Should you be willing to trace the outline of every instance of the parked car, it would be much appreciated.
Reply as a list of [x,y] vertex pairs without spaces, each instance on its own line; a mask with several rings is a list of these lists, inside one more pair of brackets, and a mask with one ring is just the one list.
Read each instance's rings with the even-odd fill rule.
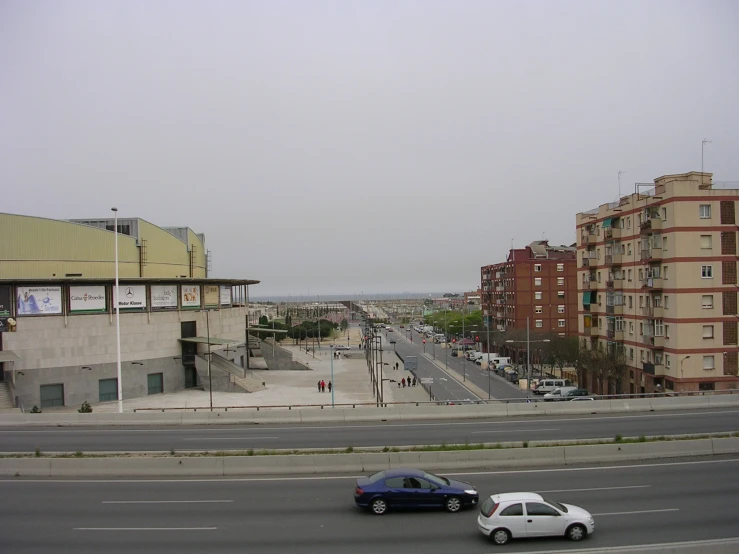
[[585,397],[590,395],[590,394],[587,389],[575,389],[569,391],[564,395],[567,399],[571,399],[574,397]]
[[569,392],[576,390],[576,387],[559,387],[550,392],[544,395],[544,401],[559,401],[566,400],[566,397]]
[[350,347],[346,345],[335,345],[334,348],[336,350],[350,350]]
[[582,508],[549,500],[536,493],[519,492],[493,495],[482,503],[478,517],[478,530],[499,545],[505,544],[514,538],[553,536],[563,536],[578,542],[594,532],[594,520],[591,514]]
[[384,515],[389,509],[428,508],[443,508],[452,513],[460,512],[463,508],[477,506],[479,499],[479,493],[471,484],[442,477],[417,469],[399,468],[379,472],[369,476],[357,479],[354,494],[355,503],[360,507],[369,508],[375,515]]

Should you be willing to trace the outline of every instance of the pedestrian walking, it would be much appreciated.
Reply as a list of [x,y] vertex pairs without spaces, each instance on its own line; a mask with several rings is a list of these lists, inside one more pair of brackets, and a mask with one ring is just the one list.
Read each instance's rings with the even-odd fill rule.
[[405,387],[406,385],[406,381],[404,377],[402,380],[402,386]]
[[412,381],[412,386],[416,387],[417,380],[415,376],[414,376]]
[[325,388],[326,386],[325,381],[322,380],[321,383],[321,392],[325,392]]
[[332,382],[330,381],[329,380],[328,387],[329,392],[333,391],[332,390]]
[[318,386],[318,391],[320,394],[321,390],[321,382],[319,379]]

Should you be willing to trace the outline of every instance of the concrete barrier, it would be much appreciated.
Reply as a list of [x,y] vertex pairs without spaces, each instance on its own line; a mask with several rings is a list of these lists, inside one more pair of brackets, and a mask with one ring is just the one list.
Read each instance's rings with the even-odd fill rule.
[[711,439],[699,439],[695,440],[664,441],[639,443],[617,443],[600,445],[564,446],[565,464],[643,460],[658,458],[666,458],[713,455],[713,445]]
[[714,455],[723,454],[739,454],[739,437],[729,437],[725,438],[716,438],[712,439],[713,451]]
[[739,453],[739,437],[731,438],[608,444],[450,451],[410,452],[387,452],[299,455],[172,457],[146,457],[54,458],[0,458],[0,476],[93,477],[157,476],[162,475],[187,476],[216,476],[337,473],[364,474],[390,468],[413,466],[435,471],[481,468],[497,469],[523,467],[555,467],[574,464],[612,462]]

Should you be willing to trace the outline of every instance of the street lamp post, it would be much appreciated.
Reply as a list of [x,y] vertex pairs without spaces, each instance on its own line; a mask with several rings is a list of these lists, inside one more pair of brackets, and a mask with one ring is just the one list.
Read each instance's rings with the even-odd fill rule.
[[114,227],[115,271],[115,288],[116,336],[117,377],[118,412],[123,413],[122,381],[121,350],[120,315],[119,273],[118,254],[118,242],[117,207],[110,208],[114,213]]
[[211,349],[209,327],[209,310],[205,310],[206,316],[207,340],[208,366],[209,392],[210,411],[213,412],[212,386],[211,363]]
[[[526,370],[527,386],[527,393],[530,392],[531,386],[531,382],[530,351],[530,347],[531,343],[549,343],[551,339],[546,339],[530,341],[529,317],[526,318],[527,324],[526,328],[527,330],[526,344],[527,354],[527,366]],[[524,341],[508,340],[505,342],[510,343],[522,342]]]
[[[681,382],[684,378],[684,376],[683,363],[692,356],[688,355],[683,358],[680,363],[681,378]],[[681,392],[684,391],[684,383],[681,383],[682,387]]]
[[332,408],[334,408],[335,388],[336,386],[334,380],[334,363],[333,365],[335,351],[334,350],[334,345],[331,345],[330,348],[331,360],[330,364],[331,378],[330,382],[331,384],[331,398]]

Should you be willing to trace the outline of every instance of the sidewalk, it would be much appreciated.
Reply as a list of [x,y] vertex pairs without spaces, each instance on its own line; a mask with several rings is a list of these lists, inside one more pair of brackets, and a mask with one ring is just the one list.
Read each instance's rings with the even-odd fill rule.
[[[258,369],[252,369],[253,373],[266,383],[266,390],[250,393],[213,392],[213,407],[221,407],[323,405],[331,405],[332,396],[327,387],[325,392],[319,394],[317,384],[321,379],[327,384],[331,381],[331,367],[330,340],[321,340],[321,349],[311,353],[291,344],[287,339],[281,346],[292,353],[294,359],[306,365],[310,370],[275,371]],[[350,350],[341,352],[341,357],[333,360],[334,404],[375,404],[373,392],[364,351],[358,348],[361,332],[360,328],[352,327],[349,334]],[[187,390],[178,392],[136,398],[122,401],[124,412],[130,412],[137,408],[205,408],[210,406],[209,391]],[[395,371],[384,365],[383,378],[394,380],[385,382],[385,402],[419,402],[428,401],[428,395],[420,385],[397,389],[397,381],[408,375],[402,370]],[[118,402],[92,403],[94,412],[105,413],[118,412]],[[44,412],[75,412],[80,406],[66,406],[62,408],[45,409]],[[384,361],[394,364],[398,360],[391,351]],[[335,344],[346,344],[346,335],[334,340]]]

